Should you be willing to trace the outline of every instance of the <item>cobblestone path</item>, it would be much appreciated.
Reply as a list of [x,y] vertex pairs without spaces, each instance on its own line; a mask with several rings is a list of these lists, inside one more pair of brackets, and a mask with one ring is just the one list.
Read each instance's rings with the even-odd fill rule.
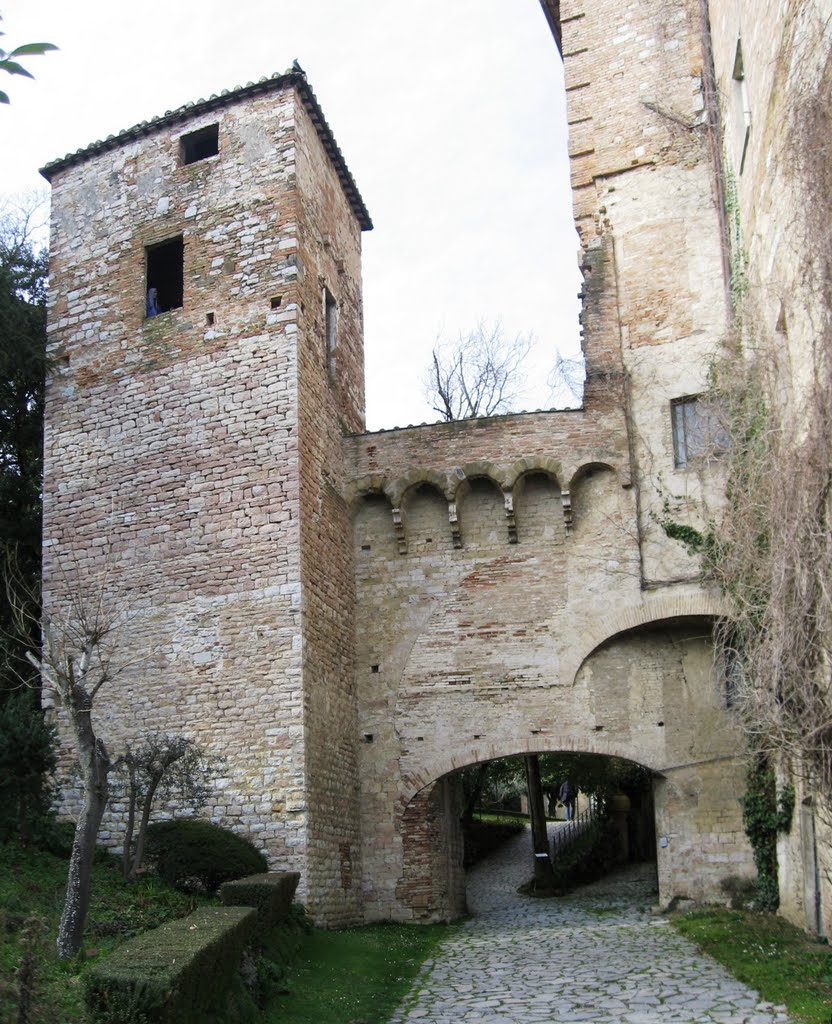
[[560,899],[539,900],[518,895],[515,889],[531,875],[530,833],[525,832],[470,872],[468,880],[468,903],[473,917],[438,948],[434,958],[425,964],[410,995],[391,1019],[391,1024],[548,1024],[555,1022],[590,1022],[594,1024],[704,1024],[787,1024],[790,1020],[783,1008],[767,1003],[677,933],[666,920],[648,914],[656,896],[653,872],[631,867]]

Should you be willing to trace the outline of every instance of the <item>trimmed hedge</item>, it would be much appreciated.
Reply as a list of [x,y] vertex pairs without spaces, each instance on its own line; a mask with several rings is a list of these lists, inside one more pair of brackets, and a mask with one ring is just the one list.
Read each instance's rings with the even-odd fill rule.
[[257,927],[260,934],[265,935],[276,925],[286,919],[290,912],[293,897],[299,881],[299,872],[269,872],[226,882],[220,888],[220,898],[225,906],[244,906],[256,908],[258,915]]
[[241,836],[201,819],[176,819],[153,823],[147,828],[146,855],[161,877],[178,888],[190,891],[202,889],[213,893],[223,882],[268,871],[266,857]]
[[132,939],[111,954],[102,964],[93,967],[84,975],[85,999],[93,1021],[99,1024],[133,1021],[159,1022],[163,1024],[201,1024],[209,1013],[223,1004],[246,947],[252,940],[257,924],[256,910],[244,907],[205,907],[185,918],[172,921]]

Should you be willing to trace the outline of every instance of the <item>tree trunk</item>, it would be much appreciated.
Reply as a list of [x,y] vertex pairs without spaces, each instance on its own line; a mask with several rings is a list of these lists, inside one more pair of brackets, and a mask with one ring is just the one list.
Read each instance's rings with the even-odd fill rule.
[[122,856],[122,872],[124,880],[130,880],[132,873],[132,840],[134,828],[137,797],[137,776],[135,768],[131,763],[128,767],[128,786],[129,790],[128,805],[128,815],[125,833]]
[[66,960],[76,955],[81,949],[85,920],[89,906],[92,869],[98,831],[108,797],[108,775],[110,763],[104,743],[95,738],[91,720],[91,700],[83,687],[73,686],[68,709],[72,724],[84,786],[84,802],[76,827],[68,873],[67,890],[57,938],[57,954],[59,959]]
[[472,821],[475,808],[481,797],[483,788],[485,783],[490,765],[490,762],[484,762],[477,766],[477,772],[473,786],[467,800],[461,819],[464,824],[468,824]]
[[145,795],[137,838],[135,852],[131,869],[129,879],[134,880],[142,862],[147,830],[153,802],[157,788],[161,780],[161,774],[152,776]]
[[525,755],[525,765],[534,854],[534,882],[536,891],[554,890],[554,875],[551,863],[539,764],[538,755]]

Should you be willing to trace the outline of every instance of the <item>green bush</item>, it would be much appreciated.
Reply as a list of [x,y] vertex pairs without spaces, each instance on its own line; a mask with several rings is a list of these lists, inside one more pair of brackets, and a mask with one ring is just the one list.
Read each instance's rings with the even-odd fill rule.
[[5,841],[18,834],[24,842],[36,841],[48,821],[54,786],[53,779],[56,763],[54,743],[55,729],[46,723],[31,691],[23,690],[4,697],[0,702],[0,841]]
[[147,858],[162,878],[184,891],[214,891],[224,882],[251,875],[266,873],[268,866],[265,857],[246,840],[234,833],[205,821],[194,819],[184,819],[159,822],[150,825],[147,831],[146,848]]
[[225,906],[245,906],[254,907],[258,912],[258,929],[264,936],[277,924],[283,921],[288,917],[300,875],[296,872],[279,873],[271,872],[251,876],[223,883],[220,889],[220,898]]
[[204,907],[185,918],[173,921],[129,940],[99,965],[92,967],[84,976],[85,1000],[93,1021],[104,1024],[150,1021],[168,1024],[203,1024],[212,1010],[225,1004],[227,995],[256,924],[256,914],[251,908],[229,907]]

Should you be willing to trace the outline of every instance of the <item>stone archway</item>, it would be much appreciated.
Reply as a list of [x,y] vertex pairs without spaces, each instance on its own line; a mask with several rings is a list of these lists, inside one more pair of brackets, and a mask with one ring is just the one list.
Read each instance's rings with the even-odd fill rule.
[[[401,918],[426,922],[453,920],[462,916],[468,911],[466,903],[466,872],[463,865],[466,846],[466,830],[461,821],[463,798],[462,772],[448,773],[419,790],[401,811],[402,858],[401,873],[396,885],[395,894]],[[620,845],[616,865],[631,860],[656,861],[656,822],[652,787],[642,794],[632,792],[612,809],[614,832]],[[527,865],[529,879],[533,875],[534,864],[531,858]],[[602,759],[604,755],[589,755],[590,759]],[[510,760],[516,755],[502,755]],[[548,751],[556,755],[564,751]]]
[[420,639],[410,649],[410,658],[394,700],[391,726],[398,741],[395,773],[377,781],[381,794],[388,794],[387,825],[394,838],[380,870],[375,870],[376,851],[365,845],[365,867],[373,871],[373,883],[390,916],[402,918],[452,916],[460,910],[460,887],[453,858],[458,847],[454,817],[458,801],[453,791],[453,772],[472,763],[531,752],[566,751],[616,756],[645,766],[655,774],[655,829],[661,899],[665,904],[677,895],[710,900],[721,896],[720,882],[726,875],[752,874],[752,861],[742,825],[738,798],[743,790],[740,735],[726,709],[712,654],[710,617],[685,616],[649,621],[615,634],[575,659],[580,665],[575,675],[535,686],[478,687],[472,678],[413,689],[409,665],[419,657]]

